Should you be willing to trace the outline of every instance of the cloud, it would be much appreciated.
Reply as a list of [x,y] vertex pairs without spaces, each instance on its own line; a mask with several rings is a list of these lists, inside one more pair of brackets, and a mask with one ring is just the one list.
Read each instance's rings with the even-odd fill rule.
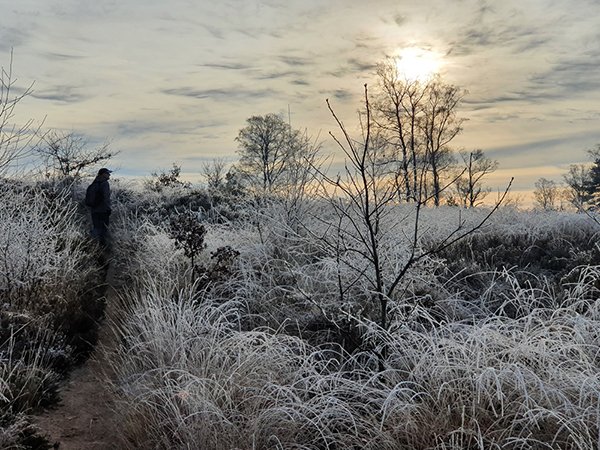
[[353,37],[352,41],[354,45],[357,49],[365,49],[369,50],[373,48],[373,46],[377,45],[378,41],[376,37],[365,33],[361,33]]
[[182,87],[180,88],[165,89],[161,91],[168,95],[188,97],[200,99],[212,99],[220,101],[225,101],[232,102],[246,99],[247,100],[261,98],[266,98],[277,95],[277,91],[270,89],[253,89],[237,87],[228,88],[198,89],[187,87]]
[[397,26],[401,26],[406,23],[407,19],[406,17],[400,14],[396,14],[393,18],[394,22]]
[[309,57],[302,57],[286,55],[282,55],[284,56],[279,56],[279,60],[285,64],[295,67],[304,67],[308,65],[310,65],[313,63],[307,58]]
[[44,54],[43,52],[43,57],[53,61],[59,60],[66,61],[76,60],[80,60],[85,58],[85,56],[81,55],[76,55],[67,53],[51,52],[45,52]]
[[192,120],[184,121],[175,119],[169,120],[154,120],[133,119],[129,120],[121,120],[116,126],[120,135],[129,136],[135,136],[151,134],[183,135],[197,135],[202,130],[212,130],[226,125],[226,122],[214,119],[198,120]]
[[11,52],[11,49],[20,47],[26,42],[30,35],[23,30],[16,27],[10,26],[2,26],[0,23],[0,51],[3,55],[0,55],[2,62],[5,58],[4,52],[5,53]]
[[347,62],[350,71],[357,72],[369,72],[375,70],[376,64],[372,62],[368,61],[362,61],[356,58],[350,58]]
[[370,73],[373,73],[376,67],[376,63],[374,62],[359,59],[355,57],[351,57],[332,70],[326,72],[327,75],[332,76],[336,78],[340,78],[347,77],[352,75],[359,74],[366,75]]
[[273,71],[271,72],[267,72],[256,75],[252,78],[259,80],[270,80],[291,77],[297,77],[303,75],[303,73],[298,71]]
[[462,104],[470,106],[472,110],[479,110],[494,107],[502,107],[502,104],[515,103],[528,103],[536,101],[545,100],[558,97],[558,93],[550,93],[536,92],[532,90],[523,90],[519,91],[512,91],[501,95],[489,97],[473,98],[465,98]]
[[[590,148],[593,142],[595,141],[594,136],[570,133],[559,137],[540,139],[516,145],[493,147],[485,150],[487,156],[493,159],[499,160],[503,169],[533,168],[542,164],[566,167],[570,164],[586,159],[585,149]],[[600,133],[597,133],[596,138],[600,139]]]
[[292,84],[302,86],[308,86],[310,83],[307,81],[303,79],[296,79],[291,81]]
[[333,97],[338,100],[345,102],[353,99],[354,95],[353,91],[346,89],[336,89],[332,90],[323,90],[319,91],[319,94],[328,97]]
[[224,40],[225,38],[225,34],[223,31],[223,29],[218,27],[209,25],[203,24],[203,28],[206,29],[211,36],[219,40]]
[[539,36],[533,35],[523,40],[523,42],[516,43],[515,50],[516,53],[530,52],[530,51],[539,49],[544,47],[550,43],[551,39],[546,36]]
[[529,24],[517,24],[507,25],[496,23],[492,25],[480,24],[476,24],[463,30],[456,30],[456,35],[449,42],[447,56],[465,56],[477,54],[494,49],[500,49],[511,54],[519,54],[523,52],[535,50],[549,43],[550,39],[546,34],[547,32]]
[[198,66],[203,67],[218,69],[231,70],[242,70],[251,69],[252,67],[251,65],[242,63],[205,63]]
[[67,103],[78,103],[93,97],[90,95],[82,94],[79,88],[66,85],[59,85],[40,90],[34,89],[30,95],[34,98],[41,100],[46,100]]
[[576,94],[596,92],[600,89],[600,58],[600,53],[595,54],[586,54],[576,57],[566,57],[552,65],[550,69],[534,75],[529,78],[530,83],[529,88],[535,91],[542,92],[551,92],[554,97],[558,96],[567,97]]

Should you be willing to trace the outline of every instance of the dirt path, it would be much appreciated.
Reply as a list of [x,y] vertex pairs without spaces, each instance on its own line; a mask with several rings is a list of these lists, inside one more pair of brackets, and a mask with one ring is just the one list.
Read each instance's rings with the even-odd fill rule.
[[[68,380],[60,393],[61,403],[34,419],[41,430],[49,436],[49,440],[60,450],[115,450],[120,448],[114,432],[115,427],[112,421],[114,416],[113,407],[107,389],[106,375],[102,371],[106,370],[105,355],[111,349],[110,339],[106,333],[105,326],[100,327],[98,345],[86,363],[72,372]],[[109,288],[107,294],[107,305],[114,294],[113,288]]]
[[73,372],[67,384],[61,393],[61,404],[36,418],[36,423],[43,431],[49,435],[50,442],[59,444],[58,448],[62,450],[106,450],[119,448],[113,431],[114,427],[111,421],[113,410],[105,389],[106,383],[102,380],[103,376],[101,371],[102,365],[101,358],[97,359],[94,354],[87,363]]

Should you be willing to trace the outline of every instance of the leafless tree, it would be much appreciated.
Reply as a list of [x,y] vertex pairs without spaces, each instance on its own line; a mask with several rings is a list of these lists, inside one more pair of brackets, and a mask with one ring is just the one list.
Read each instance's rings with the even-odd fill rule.
[[533,193],[536,204],[542,209],[551,211],[557,209],[558,207],[557,203],[560,197],[560,189],[556,182],[542,177],[537,180],[534,185],[535,189]]
[[97,166],[101,163],[104,163],[119,153],[110,151],[110,144],[106,142],[100,146],[92,147],[84,136],[72,132],[50,131],[43,136],[41,141],[36,147],[36,153],[42,158],[45,168],[46,176],[51,177],[58,176],[62,178],[66,178],[77,179],[84,175],[85,171]]
[[565,193],[567,200],[577,208],[581,209],[590,198],[589,189],[591,178],[590,170],[587,164],[571,164],[568,171],[563,177],[567,187]]
[[303,177],[299,171],[311,167],[306,161],[313,159],[319,150],[319,146],[304,132],[295,130],[278,115],[274,114],[268,114],[264,116],[253,116],[247,119],[247,126],[240,130],[236,139],[239,144],[240,159],[236,166],[237,170],[246,180],[249,187],[259,194],[275,194],[300,181]]
[[8,67],[0,66],[0,175],[4,175],[11,167],[13,168],[25,158],[31,154],[32,147],[37,138],[41,124],[35,127],[33,119],[29,119],[25,123],[18,125],[13,122],[15,114],[15,109],[21,101],[32,93],[33,83],[25,88],[17,88],[16,84],[17,80],[14,76],[12,71],[13,59],[13,53],[11,52]]
[[423,111],[427,87],[417,80],[409,80],[401,76],[395,63],[390,59],[378,65],[377,70],[379,81],[379,92],[375,99],[373,107],[375,124],[386,132],[396,159],[399,164],[396,177],[396,181],[400,194],[407,201],[416,200],[415,193],[417,189],[419,177],[418,170],[418,162],[422,148],[422,142],[419,135],[419,124]]
[[390,144],[390,151],[397,162],[396,179],[399,197],[407,201],[418,201],[419,185],[422,175],[420,171],[425,170],[430,178],[432,197],[435,205],[439,205],[443,181],[443,175],[450,169],[452,160],[450,143],[462,130],[464,119],[457,117],[456,111],[466,92],[458,87],[444,83],[440,77],[436,76],[425,82],[410,80],[400,74],[394,60],[390,59],[377,66],[377,72],[379,83],[373,106],[373,126],[379,128]]
[[483,186],[483,178],[498,169],[498,162],[487,157],[481,149],[470,152],[459,152],[465,168],[463,175],[456,180],[455,187],[461,203],[464,207],[472,208],[481,204],[490,191]]
[[431,172],[432,194],[435,206],[439,206],[442,188],[442,177],[452,165],[453,161],[450,150],[448,146],[451,142],[462,130],[464,119],[456,117],[456,109],[466,92],[455,86],[443,83],[438,76],[429,83],[426,93],[424,113],[421,125],[426,145],[425,153],[427,162],[427,170]]
[[[411,220],[411,236],[400,238],[401,234],[389,229],[389,223],[398,224],[398,220],[386,221],[395,210],[396,191],[394,182],[385,163],[386,145],[375,131],[366,84],[364,94],[365,107],[361,122],[362,137],[359,141],[351,137],[327,100],[327,105],[342,134],[341,140],[329,133],[344,153],[346,162],[343,175],[336,178],[320,173],[325,185],[323,191],[337,217],[328,226],[331,235],[324,237],[324,242],[337,256],[337,260],[355,274],[356,279],[368,279],[369,290],[380,306],[380,326],[386,330],[388,326],[388,303],[410,268],[427,256],[437,253],[479,229],[499,207],[509,190],[512,180],[501,198],[480,223],[473,227],[465,227],[463,222],[459,222],[455,229],[427,251],[422,247],[421,212],[429,199],[423,193],[426,172],[421,169],[416,192],[412,191],[415,199],[413,212],[404,220]],[[408,254],[402,264],[389,260],[389,244],[384,243],[385,237],[396,236],[400,239],[408,239]],[[343,303],[347,290],[340,281],[340,299]],[[348,254],[359,255],[358,261],[354,258],[343,258]]]
[[225,171],[227,165],[224,159],[217,158],[209,162],[205,162],[202,167],[202,173],[206,181],[209,192],[216,192],[223,189],[225,185],[226,181],[226,169]]

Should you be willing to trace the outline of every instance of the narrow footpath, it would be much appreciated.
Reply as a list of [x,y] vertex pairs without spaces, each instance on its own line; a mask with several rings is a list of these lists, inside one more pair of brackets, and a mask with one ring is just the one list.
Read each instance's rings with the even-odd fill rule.
[[[61,450],[118,450],[122,447],[118,443],[113,421],[114,411],[107,388],[105,355],[110,352],[111,344],[105,325],[101,325],[99,332],[98,343],[95,349],[84,365],[74,370],[70,375],[60,393],[60,403],[42,414],[34,418],[35,423],[47,436],[54,448]],[[111,298],[115,296],[113,288],[109,287],[106,294],[107,298],[107,308],[111,303]],[[109,273],[108,279],[112,278]]]

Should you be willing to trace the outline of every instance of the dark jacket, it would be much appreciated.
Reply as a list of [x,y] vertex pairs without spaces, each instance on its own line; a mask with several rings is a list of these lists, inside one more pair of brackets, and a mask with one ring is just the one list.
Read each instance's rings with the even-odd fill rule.
[[97,177],[93,182],[99,184],[98,188],[102,195],[102,200],[97,206],[91,207],[91,213],[111,213],[111,197],[110,186],[108,180],[99,180]]

